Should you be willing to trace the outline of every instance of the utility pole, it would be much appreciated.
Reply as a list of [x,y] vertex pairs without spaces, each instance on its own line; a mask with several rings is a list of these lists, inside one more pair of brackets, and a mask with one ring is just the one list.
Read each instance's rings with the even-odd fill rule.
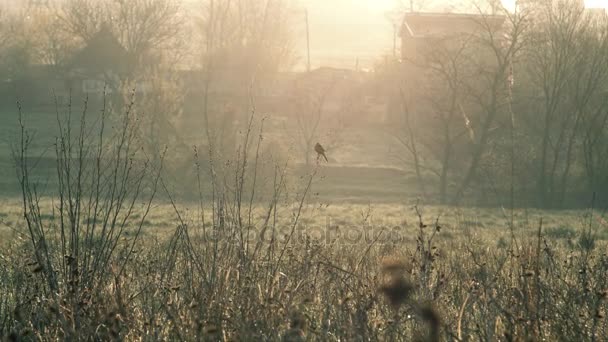
[[397,55],[397,23],[393,23],[393,58],[395,59]]
[[395,9],[385,12],[385,18],[389,21],[392,26],[393,34],[393,58],[397,58],[397,44],[399,28],[402,23],[403,17],[403,9],[395,8]]
[[308,14],[308,10],[306,7],[305,12],[305,18],[306,30],[307,50],[307,72],[310,72],[311,70],[310,50],[310,40],[309,23]]

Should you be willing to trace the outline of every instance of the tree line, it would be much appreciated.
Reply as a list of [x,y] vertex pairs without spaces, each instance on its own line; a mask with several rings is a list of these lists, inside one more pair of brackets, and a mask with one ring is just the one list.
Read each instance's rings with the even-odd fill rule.
[[[67,0],[46,6],[24,4],[15,8],[0,8],[0,77],[5,84],[29,78],[36,66],[43,66],[59,77],[67,78],[75,56],[103,30],[108,31],[125,50],[126,70],[120,73],[103,71],[103,75],[95,74],[90,77],[102,77],[108,88],[104,98],[108,103],[108,112],[119,112],[129,105],[140,117],[141,136],[150,155],[159,160],[163,146],[192,155],[191,143],[179,130],[179,119],[188,106],[195,107],[195,114],[203,124],[196,142],[201,152],[209,152],[209,158],[232,155],[237,130],[233,125],[239,115],[248,116],[251,101],[264,78],[290,67],[294,61],[293,33],[288,21],[296,14],[289,1],[260,0],[201,0],[186,2],[175,0]],[[234,96],[228,100],[219,96],[213,90],[225,83],[234,88],[231,92]],[[134,90],[144,79],[149,90],[135,97]],[[1,106],[13,109],[16,98],[3,99]],[[28,103],[33,94],[19,94],[21,102]],[[171,153],[178,158],[185,159],[184,153]],[[105,55],[97,57],[102,64]],[[232,84],[225,81],[233,77]],[[215,161],[220,166],[224,161]]]
[[442,203],[463,203],[466,198],[474,198],[480,203],[497,200],[504,205],[558,208],[575,205],[591,205],[607,202],[608,183],[608,21],[604,11],[592,11],[573,1],[539,1],[532,2],[514,12],[484,13],[478,6],[479,14],[469,19],[475,22],[476,30],[422,39],[416,56],[385,66],[384,75],[389,78],[394,125],[391,129],[395,142],[401,149],[404,162],[416,177],[422,193],[435,196]]

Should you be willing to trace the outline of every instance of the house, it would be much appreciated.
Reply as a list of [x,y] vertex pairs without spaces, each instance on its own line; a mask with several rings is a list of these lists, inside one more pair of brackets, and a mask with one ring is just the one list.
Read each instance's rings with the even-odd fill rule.
[[436,43],[442,41],[443,42],[486,33],[490,31],[497,32],[502,29],[505,20],[505,16],[495,15],[463,14],[448,13],[405,13],[400,34],[401,38],[401,56],[404,61],[415,61],[422,57],[436,47]]
[[405,13],[400,33],[401,41],[401,59],[400,63],[402,83],[400,93],[396,93],[391,96],[388,112],[389,120],[399,120],[402,115],[404,100],[408,102],[408,110],[419,116],[428,117],[436,110],[433,96],[447,93],[446,77],[458,77],[460,82],[465,80],[470,87],[484,88],[482,71],[491,72],[497,60],[485,41],[491,36],[499,41],[503,36],[501,32],[506,18],[499,15],[442,13]]
[[[0,86],[0,96],[7,99],[22,98],[27,96],[27,102],[37,106],[54,106],[56,101],[64,105],[71,98],[75,100],[87,97],[91,100],[101,99],[104,93],[110,93],[119,86],[121,80],[125,80],[132,70],[133,62],[125,48],[120,44],[107,25],[103,25],[99,31],[79,50],[78,49],[68,61],[62,65],[40,64],[32,64],[24,65],[17,78],[4,79]],[[146,83],[140,81],[134,88],[139,92],[147,91]]]
[[[84,47],[73,56],[67,66],[68,71],[67,75],[70,82],[70,87],[73,92],[89,95],[102,95],[104,91],[109,92],[119,86],[120,81],[125,79],[131,71],[134,61],[112,32],[108,25],[102,25],[101,29],[90,39]],[[136,90],[143,91],[145,87],[136,87]]]

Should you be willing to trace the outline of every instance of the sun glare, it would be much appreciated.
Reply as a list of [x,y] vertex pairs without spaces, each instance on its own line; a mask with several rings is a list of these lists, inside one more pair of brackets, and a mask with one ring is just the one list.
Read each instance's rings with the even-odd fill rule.
[[[350,0],[366,8],[371,11],[376,12],[388,11],[389,10],[394,9],[398,1],[394,0]],[[587,8],[604,8],[608,10],[608,0],[584,0],[585,6]],[[500,0],[504,8],[511,13],[515,11],[516,7],[516,3],[522,0]],[[433,1],[434,4],[437,5],[442,3],[442,1]],[[402,1],[401,4],[409,4],[409,1]],[[453,3],[449,1],[443,0],[443,3]]]
[[608,9],[608,0],[585,0],[585,6],[588,8],[601,8]]
[[517,0],[502,0],[502,4],[505,9],[510,12],[515,12],[516,4]]
[[389,10],[395,7],[395,6],[397,2],[394,0],[357,0],[357,1],[370,10],[375,11],[382,11]]
[[[587,8],[593,9],[598,8],[603,8],[608,10],[608,0],[586,0],[584,1],[586,9]],[[506,10],[510,12],[514,12],[516,7],[516,4],[518,0],[501,0],[503,6]]]

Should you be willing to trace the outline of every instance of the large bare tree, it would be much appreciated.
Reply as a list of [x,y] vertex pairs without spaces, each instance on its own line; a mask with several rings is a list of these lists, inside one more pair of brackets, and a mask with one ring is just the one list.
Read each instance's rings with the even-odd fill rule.
[[104,26],[109,28],[126,50],[132,62],[132,69],[133,73],[145,71],[147,67],[154,66],[167,55],[181,50],[183,41],[182,32],[184,17],[180,2],[173,0],[127,0],[107,1],[85,0],[67,0],[60,9],[59,14],[60,23],[63,30],[79,40],[84,44],[94,37]]
[[26,11],[3,12],[0,8],[0,70],[2,74],[3,81],[18,79],[26,73],[27,68],[37,60],[37,53],[38,37],[33,24],[29,15]]
[[503,11],[501,15],[489,14],[478,5],[476,15],[462,16],[456,24],[466,25],[468,29],[455,28],[453,32],[420,38],[412,37],[416,54],[406,57],[402,73],[405,77],[396,86],[399,90],[395,96],[400,99],[400,110],[405,124],[395,135],[411,156],[419,179],[422,172],[434,174],[438,179],[439,201],[457,203],[481,175],[480,171],[497,133],[496,127],[502,125],[509,116],[510,91],[509,80],[513,61],[521,50],[526,23],[522,14]]
[[[573,163],[577,158],[577,153],[582,127],[586,122],[600,123],[603,104],[598,98],[604,95],[608,71],[605,58],[607,46],[604,23],[598,22],[593,15],[578,4],[558,0],[557,5],[539,4],[536,13],[534,30],[530,34],[532,43],[526,51],[528,72],[531,76],[531,92],[537,96],[528,102],[530,108],[536,108],[541,114],[541,121],[533,117],[528,121],[534,135],[541,137],[537,176],[537,192],[539,205],[547,207],[562,206],[573,168]],[[585,146],[595,146],[590,138]],[[594,131],[587,129],[587,133]]]
[[[232,125],[236,119],[246,123],[246,117],[255,103],[255,98],[278,71],[292,63],[293,44],[289,21],[292,15],[290,2],[282,0],[277,1],[267,0],[262,1],[252,0],[235,1],[227,0],[200,0],[199,4],[200,14],[196,24],[200,44],[195,44],[200,50],[199,59],[203,74],[202,112],[205,128],[205,134],[209,148],[221,153],[231,150],[231,137],[236,130]],[[220,130],[227,125],[231,127],[227,130]],[[227,100],[222,94],[230,94]]]

